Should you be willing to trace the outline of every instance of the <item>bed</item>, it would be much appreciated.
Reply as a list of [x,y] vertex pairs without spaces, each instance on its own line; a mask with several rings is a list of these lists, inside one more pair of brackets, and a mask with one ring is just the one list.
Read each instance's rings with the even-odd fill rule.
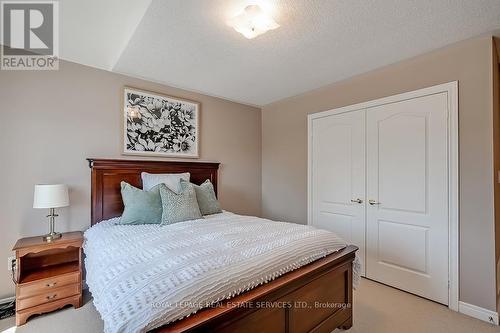
[[[94,302],[110,332],[146,331],[167,332],[202,332],[206,331],[231,332],[330,332],[336,328],[349,329],[352,325],[352,300],[353,272],[359,264],[355,255],[357,248],[334,239],[330,233],[305,226],[267,220],[228,213],[216,214],[203,220],[182,222],[171,226],[167,233],[150,225],[135,229],[115,227],[113,219],[119,217],[123,210],[120,192],[120,182],[124,181],[141,188],[141,172],[158,173],[176,173],[189,172],[193,183],[200,184],[209,178],[217,194],[218,163],[95,159],[88,159],[91,170],[91,223],[93,227],[86,232],[86,256],[87,282],[94,297]],[[142,258],[151,259],[156,269],[165,273],[175,267],[176,276],[164,275],[160,280],[162,285],[168,284],[171,294],[168,299],[159,297],[154,291],[162,289],[152,280],[144,283],[142,274],[151,275],[147,269],[139,269]],[[199,295],[190,290],[197,289],[210,302],[203,305],[190,303],[187,310],[183,311],[176,306],[173,310],[160,312],[154,307],[145,309],[144,302],[161,307],[165,301],[185,299],[194,302]],[[190,249],[183,254],[197,264],[190,266],[175,259],[159,261],[165,253],[171,254],[180,249]],[[199,278],[188,280],[192,283],[185,293],[179,278],[187,275]],[[220,265],[219,270],[210,270],[214,275],[209,279],[203,269]],[[231,262],[243,262],[246,271],[235,269]],[[237,244],[237,251],[228,252],[226,244]],[[136,291],[127,300],[123,290]],[[133,320],[120,322],[117,313]],[[143,235],[147,235],[145,245],[133,247],[144,240]],[[214,261],[217,257],[225,260]],[[214,256],[206,256],[212,251]],[[211,284],[219,280],[219,285]],[[242,239],[241,234],[249,235]]]

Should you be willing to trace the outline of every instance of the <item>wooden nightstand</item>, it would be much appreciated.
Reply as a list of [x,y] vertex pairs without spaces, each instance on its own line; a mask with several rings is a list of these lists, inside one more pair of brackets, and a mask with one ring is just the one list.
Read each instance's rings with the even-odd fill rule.
[[13,249],[16,253],[17,262],[16,285],[16,325],[23,325],[31,315],[49,312],[70,304],[77,308],[82,305],[82,252],[83,236],[82,232],[63,233],[61,238],[50,242],[44,242],[41,236],[25,238],[18,240]]

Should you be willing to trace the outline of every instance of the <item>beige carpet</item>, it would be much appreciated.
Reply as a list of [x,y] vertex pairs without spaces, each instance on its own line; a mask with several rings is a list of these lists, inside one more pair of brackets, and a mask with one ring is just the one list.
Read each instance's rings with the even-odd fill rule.
[[[466,333],[480,333],[500,332],[500,328],[449,310],[444,306],[435,303],[368,280],[363,279],[359,288],[354,295],[354,326],[348,333],[384,333],[391,332],[418,333],[433,332]],[[75,333],[102,332],[103,324],[90,299],[86,298],[84,306],[79,309],[68,308],[49,314],[33,317],[23,326],[16,329],[14,317],[6,319],[0,321],[0,332],[4,333],[19,332],[44,332],[63,333],[70,332]]]

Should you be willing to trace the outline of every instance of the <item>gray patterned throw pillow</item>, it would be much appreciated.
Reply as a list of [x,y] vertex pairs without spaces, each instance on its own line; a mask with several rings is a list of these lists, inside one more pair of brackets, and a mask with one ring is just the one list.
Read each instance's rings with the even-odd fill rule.
[[199,208],[202,215],[209,215],[223,212],[222,211],[220,205],[216,197],[213,185],[208,178],[205,182],[198,186],[182,179],[180,180],[181,188],[182,189],[190,185],[194,187]]
[[194,187],[191,185],[183,187],[180,193],[176,193],[165,186],[160,188],[160,193],[163,209],[161,225],[166,225],[184,221],[202,218],[196,197],[196,193]]

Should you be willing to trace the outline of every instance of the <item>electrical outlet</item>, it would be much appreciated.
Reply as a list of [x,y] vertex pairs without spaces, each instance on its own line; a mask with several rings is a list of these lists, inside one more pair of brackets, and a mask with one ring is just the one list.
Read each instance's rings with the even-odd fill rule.
[[10,257],[8,257],[8,271],[12,271],[13,263],[14,262],[16,261],[16,257],[12,256]]

